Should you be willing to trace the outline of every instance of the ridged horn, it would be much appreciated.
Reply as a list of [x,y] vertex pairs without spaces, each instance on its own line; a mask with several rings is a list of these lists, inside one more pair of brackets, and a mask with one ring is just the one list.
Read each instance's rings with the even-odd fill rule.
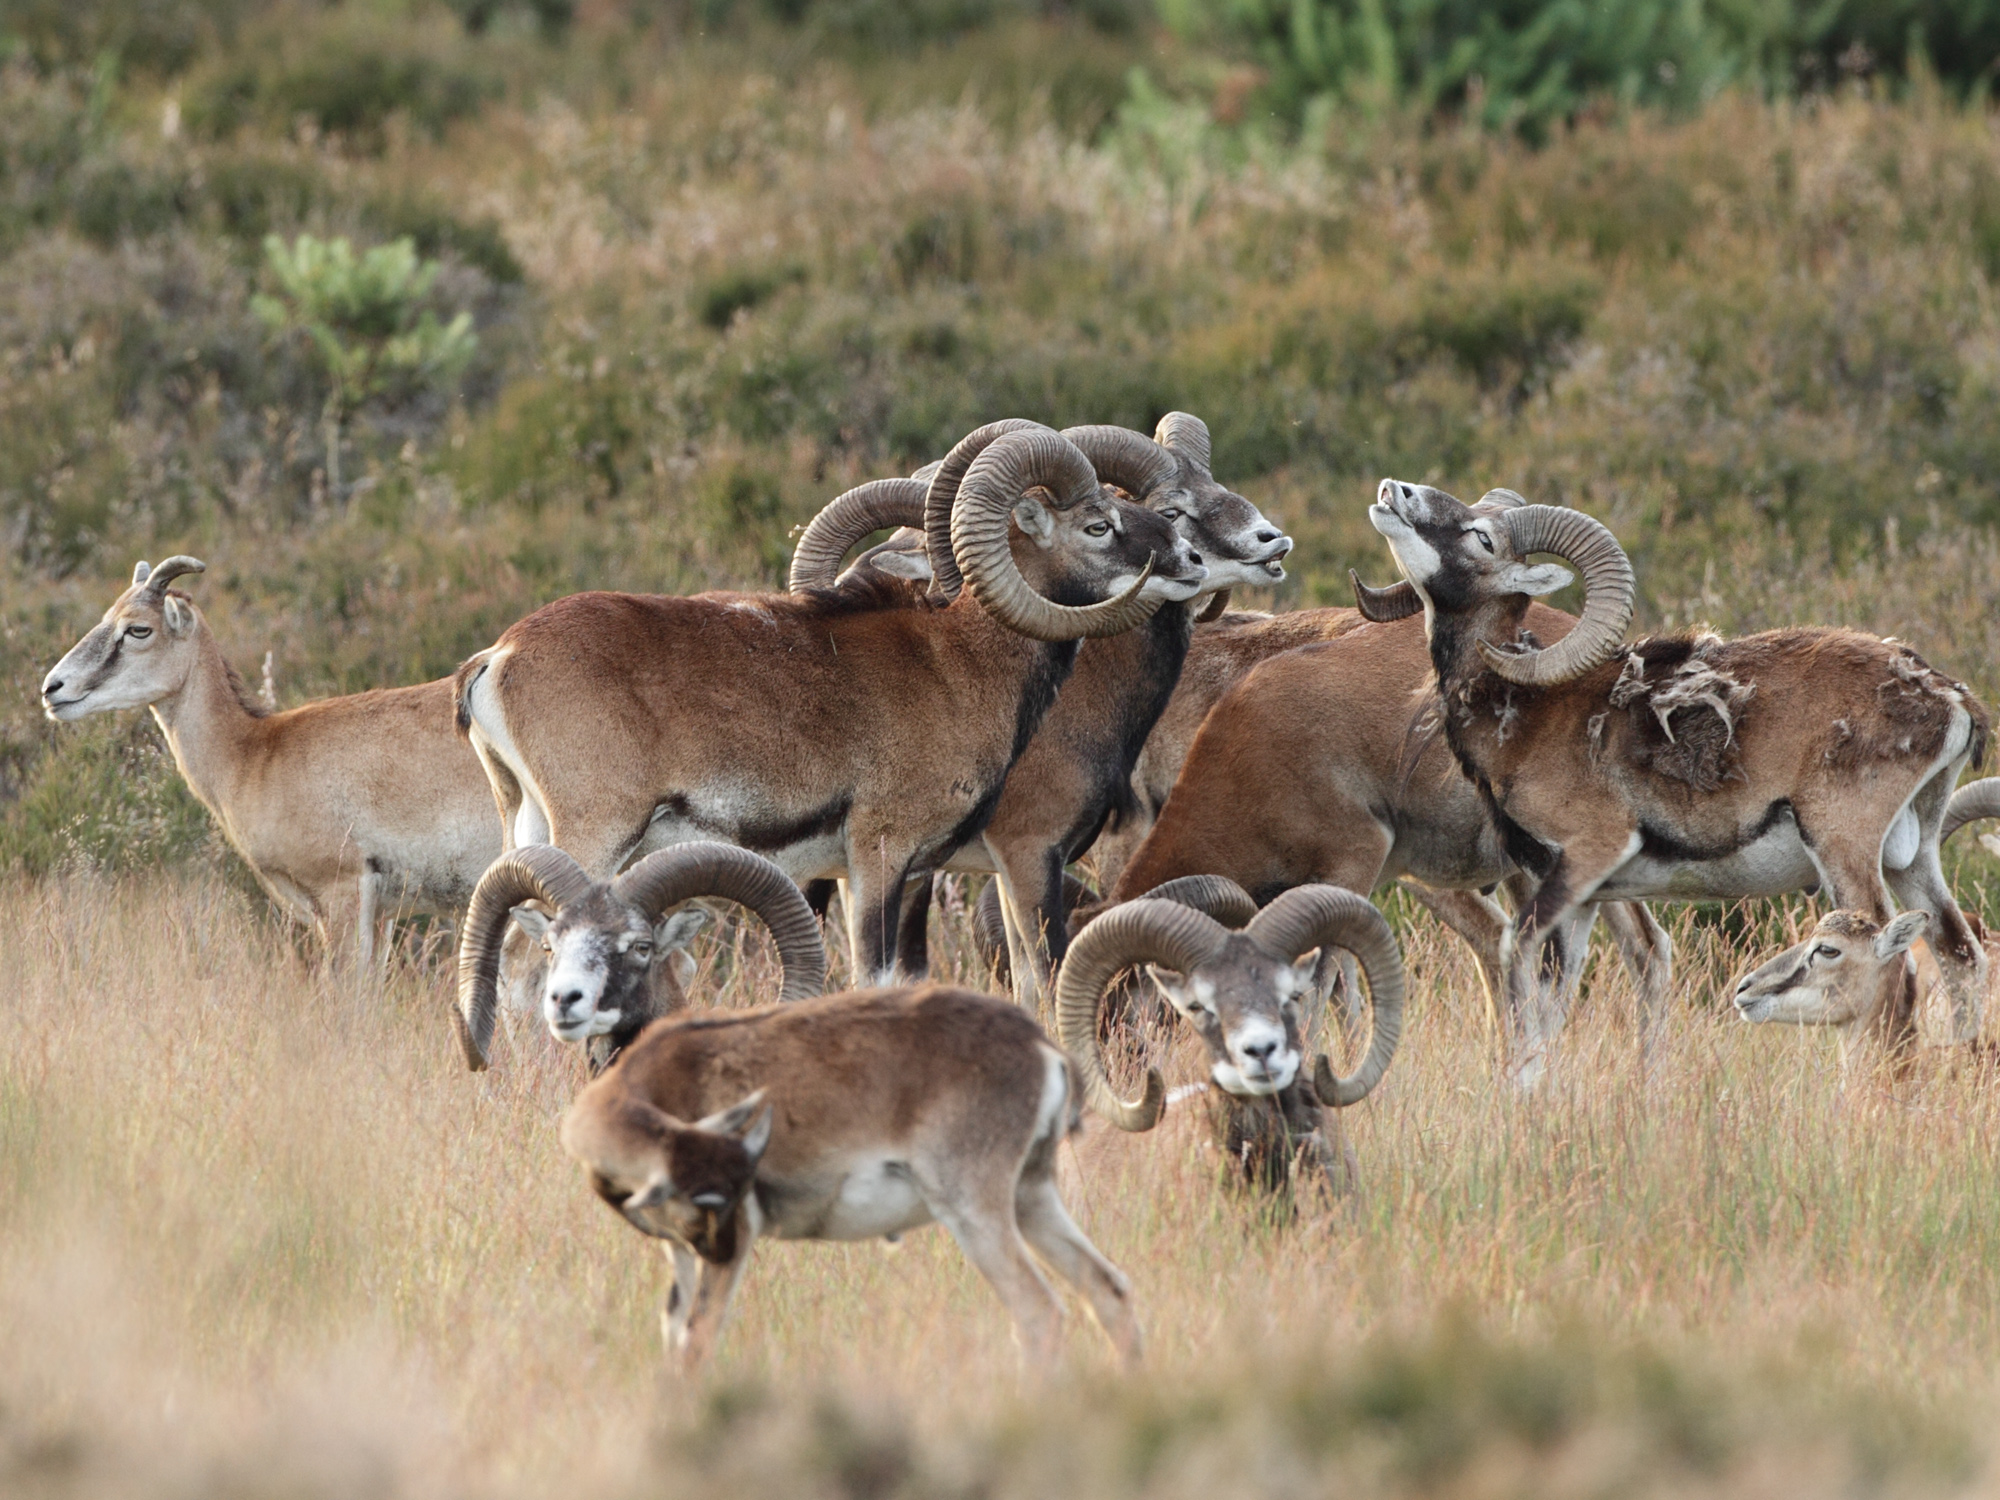
[[923,526],[927,486],[914,478],[886,478],[863,483],[830,501],[807,525],[794,551],[788,586],[792,592],[834,586],[846,553],[875,530]]
[[145,580],[145,584],[149,591],[156,596],[164,593],[169,584],[176,578],[188,574],[198,574],[206,572],[206,565],[202,560],[186,555],[175,555],[164,560],[152,569]]
[[473,895],[463,924],[458,961],[458,1009],[454,1017],[468,1067],[476,1072],[486,1068],[496,1008],[501,943],[511,909],[534,899],[557,909],[591,891],[596,885],[569,853],[550,845],[529,845],[501,855],[482,876]]
[[1176,454],[1140,433],[1110,424],[1065,428],[1061,434],[1086,456],[1101,481],[1120,487],[1141,502],[1157,487],[1171,483],[1180,476],[1181,464]]
[[932,593],[948,601],[956,599],[964,581],[952,548],[952,519],[960,486],[973,461],[996,439],[1014,432],[1050,429],[1026,419],[1009,418],[984,425],[960,440],[943,459],[930,466],[923,527],[933,574]]
[[1332,946],[1352,951],[1365,974],[1370,998],[1371,1032],[1369,1047],[1356,1071],[1345,1078],[1334,1074],[1328,1057],[1319,1053],[1313,1063],[1313,1088],[1324,1106],[1343,1108],[1359,1102],[1380,1082],[1397,1049],[1400,1038],[1405,987],[1404,969],[1394,935],[1379,911],[1364,898],[1350,891],[1327,885],[1299,886],[1278,896],[1251,921],[1246,934],[1271,956],[1291,963],[1310,949]]
[[1975,781],[1960,787],[1950,799],[1941,825],[1940,844],[1947,840],[1967,823],[1990,818],[2000,818],[2000,776]]
[[1392,622],[1422,612],[1423,602],[1414,585],[1405,580],[1384,588],[1372,588],[1363,582],[1356,571],[1349,569],[1349,577],[1358,610],[1365,619],[1379,623]]
[[1205,422],[1189,413],[1174,411],[1164,416],[1156,427],[1155,442],[1194,462],[1205,470],[1212,469],[1210,434]]
[[1227,612],[1231,602],[1232,590],[1225,588],[1217,590],[1209,596],[1208,601],[1195,617],[1195,624],[1210,623],[1219,619]]
[[1122,1130],[1137,1132],[1154,1128],[1164,1103],[1164,1085],[1158,1070],[1149,1068],[1141,1097],[1133,1101],[1122,1100],[1112,1088],[1105,1070],[1098,1033],[1100,1007],[1106,989],[1121,970],[1145,961],[1185,974],[1214,956],[1228,940],[1227,930],[1203,912],[1176,902],[1142,899],[1117,906],[1090,923],[1071,941],[1057,982],[1058,1031],[1092,1108]]
[[1506,512],[1503,520],[1517,557],[1539,552],[1555,555],[1579,569],[1587,593],[1580,620],[1568,635],[1548,648],[1519,654],[1501,651],[1488,641],[1479,641],[1479,649],[1491,669],[1506,680],[1528,686],[1548,686],[1568,681],[1609,659],[1622,643],[1633,612],[1636,586],[1630,561],[1609,529],[1587,514],[1564,507],[1530,504]]
[[735,902],[755,914],[771,932],[782,966],[781,1001],[794,1001],[820,994],[825,986],[826,960],[819,925],[798,886],[771,861],[739,846],[700,840],[655,851],[618,876],[611,885],[614,896],[636,907],[654,921],[670,908],[697,897],[717,897]]
[[1013,509],[1023,492],[1041,486],[1052,492],[1056,509],[1065,510],[1095,498],[1099,494],[1097,475],[1081,452],[1055,432],[1044,428],[1006,433],[987,446],[966,470],[952,510],[952,548],[967,586],[982,607],[1012,629],[1039,641],[1066,641],[1120,634],[1147,619],[1158,606],[1141,595],[1153,569],[1150,559],[1133,585],[1114,599],[1078,607],[1055,604],[1030,587],[1013,558],[1008,534]]
[[1178,877],[1153,888],[1138,899],[1168,900],[1200,910],[1229,929],[1243,929],[1254,919],[1258,911],[1257,903],[1240,885],[1226,877],[1202,874]]

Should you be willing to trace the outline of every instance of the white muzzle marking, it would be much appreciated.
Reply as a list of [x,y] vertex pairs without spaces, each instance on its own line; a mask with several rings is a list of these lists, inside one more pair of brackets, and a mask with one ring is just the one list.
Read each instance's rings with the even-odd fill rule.
[[1261,1016],[1242,1021],[1227,1037],[1229,1061],[1215,1063],[1211,1074],[1217,1085],[1232,1094],[1256,1096],[1274,1095],[1292,1084],[1301,1065],[1298,1051],[1290,1046],[1283,1027]]
[[621,1020],[622,1011],[599,1011],[607,983],[607,956],[593,934],[578,934],[578,940],[563,944],[553,956],[544,994],[543,1009],[548,1028],[560,1040],[574,1042],[609,1033]]

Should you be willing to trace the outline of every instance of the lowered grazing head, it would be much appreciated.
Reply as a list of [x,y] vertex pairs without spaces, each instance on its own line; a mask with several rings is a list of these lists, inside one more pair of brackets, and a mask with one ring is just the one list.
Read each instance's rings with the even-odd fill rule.
[[1149,1072],[1141,1099],[1121,1101],[1109,1086],[1099,1044],[1100,1006],[1119,972],[1145,962],[1169,1002],[1193,1027],[1210,1052],[1212,1080],[1225,1092],[1244,1099],[1278,1094],[1297,1081],[1304,1065],[1298,1001],[1311,987],[1319,948],[1331,944],[1355,953],[1367,981],[1373,1019],[1369,1050],[1354,1075],[1337,1076],[1325,1055],[1316,1056],[1310,1076],[1313,1092],[1324,1106],[1344,1107],[1364,1099],[1384,1075],[1399,1041],[1404,980],[1400,956],[1387,924],[1372,904],[1351,892],[1327,886],[1301,886],[1281,895],[1262,911],[1233,882],[1204,876],[1172,882],[1146,897],[1110,909],[1085,927],[1069,946],[1058,987],[1059,1028],[1092,1106],[1125,1130],[1150,1130],[1159,1114],[1165,1090],[1158,1072]]
[[1282,581],[1292,541],[1247,499],[1217,482],[1209,469],[1209,433],[1200,419],[1178,411],[1163,418],[1153,438],[1114,425],[1070,428],[1062,434],[1082,450],[1104,482],[1118,486],[1167,521],[1191,544],[1209,570],[1206,591]]
[[95,713],[150,705],[182,688],[196,659],[197,612],[186,595],[168,588],[174,578],[205,571],[205,564],[189,556],[173,556],[154,569],[142,560],[135,567],[132,583],[91,630],[46,675],[40,692],[45,711],[52,720],[69,721]]
[[825,979],[825,956],[817,921],[796,885],[769,860],[736,846],[698,841],[654,852],[608,883],[592,880],[568,853],[549,845],[530,845],[501,856],[482,876],[465,918],[459,958],[459,1030],[469,1067],[485,1067],[494,1019],[501,938],[510,917],[538,939],[545,955],[543,1017],[558,1040],[591,1043],[595,1066],[608,1064],[658,1013],[651,968],[685,943],[700,920],[688,914],[665,915],[685,902],[707,895],[732,900],[754,912],[770,929],[783,966],[782,1001],[819,994]]
[[[1570,680],[1611,658],[1622,641],[1633,611],[1635,583],[1630,563],[1609,530],[1585,513],[1561,507],[1525,504],[1513,491],[1493,490],[1475,507],[1431,486],[1384,479],[1368,514],[1372,525],[1385,537],[1417,600],[1429,615],[1434,641],[1441,619],[1464,619],[1486,667],[1511,682],[1544,687]],[[1550,554],[1573,564],[1583,576],[1587,599],[1577,628],[1548,649],[1503,649],[1484,633],[1511,627],[1527,597],[1550,594],[1570,583],[1573,574],[1561,566],[1529,561],[1535,554]],[[1413,612],[1394,589],[1361,591],[1358,602],[1371,619]]]
[[560,1132],[565,1150],[586,1168],[594,1192],[634,1226],[650,1236],[681,1240],[709,1260],[727,1261],[735,1255],[735,1213],[749,1192],[771,1136],[774,1115],[762,1089],[715,1115],[687,1125],[627,1091],[597,1091],[581,1096],[566,1113]]
[[1903,994],[1914,989],[1914,965],[1909,953],[1912,944],[1925,935],[1931,922],[1928,912],[1913,909],[1895,916],[1884,927],[1858,911],[1836,910],[1823,916],[1807,938],[1739,978],[1732,997],[1739,1013],[1746,1021],[1809,1025],[1850,1026],[1873,1019]]

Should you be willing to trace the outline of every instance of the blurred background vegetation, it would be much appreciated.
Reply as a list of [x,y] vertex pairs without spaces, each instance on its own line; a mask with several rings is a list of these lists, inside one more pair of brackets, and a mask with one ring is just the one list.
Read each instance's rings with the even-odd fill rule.
[[[136,558],[191,551],[212,565],[194,592],[250,680],[268,651],[279,702],[442,675],[521,613],[569,589],[778,583],[794,526],[850,482],[913,468],[995,415],[1151,425],[1168,408],[1198,411],[1214,429],[1218,469],[1301,541],[1281,606],[1341,601],[1346,567],[1388,568],[1360,508],[1382,473],[1581,505],[1611,522],[1636,556],[1650,625],[1837,620],[1904,635],[1999,702],[2000,517],[2000,144],[1988,103],[2000,12],[1980,3],[1286,0],[12,0],[0,22],[0,867],[144,864],[209,856],[206,832],[142,716],[51,727],[35,705],[38,677],[114,597]],[[282,280],[305,237],[399,269],[394,302],[340,324],[349,351],[457,328],[451,352],[348,387]],[[340,472],[328,478],[328,412],[339,415]]]

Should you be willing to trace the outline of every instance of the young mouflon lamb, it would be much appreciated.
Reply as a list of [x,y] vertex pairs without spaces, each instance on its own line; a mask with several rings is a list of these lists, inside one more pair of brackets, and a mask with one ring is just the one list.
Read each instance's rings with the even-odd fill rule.
[[[1080,1124],[1081,1093],[1069,1061],[1024,1012],[992,996],[928,985],[850,992],[749,1009],[678,1015],[648,1025],[577,1098],[562,1123],[563,1146],[585,1166],[595,1192],[637,1229],[664,1242],[676,1279],[662,1323],[670,1356],[691,1367],[712,1350],[756,1241],[890,1238],[933,1221],[943,1224],[1008,1307],[1027,1358],[1045,1364],[1056,1352],[1063,1313],[1036,1260],[1080,1290],[1121,1355],[1135,1361],[1142,1346],[1129,1283],[1072,1221],[1054,1184],[1057,1149]],[[560,969],[566,946],[616,940],[571,922],[551,959]],[[779,918],[798,922],[807,906],[790,882],[795,909]]]

